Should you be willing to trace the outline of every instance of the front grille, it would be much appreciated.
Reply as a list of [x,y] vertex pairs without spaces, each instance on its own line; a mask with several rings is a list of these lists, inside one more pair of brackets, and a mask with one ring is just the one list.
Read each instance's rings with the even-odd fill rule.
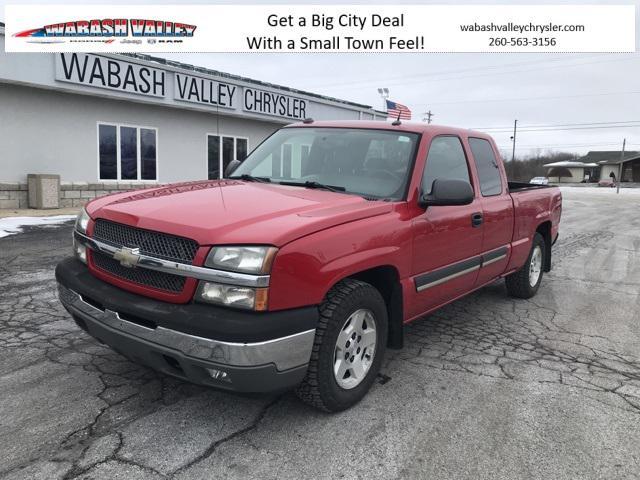
[[93,236],[98,240],[108,243],[117,247],[139,248],[141,253],[150,256],[187,264],[192,263],[198,248],[198,243],[193,240],[177,236],[137,228],[101,219],[97,219]]
[[185,282],[185,277],[143,268],[128,268],[123,266],[117,261],[107,255],[94,251],[93,254],[93,262],[96,267],[110,274],[134,283],[174,293],[179,293],[183,290]]

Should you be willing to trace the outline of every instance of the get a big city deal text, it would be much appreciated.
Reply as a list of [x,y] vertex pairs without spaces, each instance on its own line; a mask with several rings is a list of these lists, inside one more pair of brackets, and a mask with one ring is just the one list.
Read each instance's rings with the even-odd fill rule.
[[[291,50],[295,49],[304,50],[340,50],[342,41],[348,50],[372,50],[388,48],[401,50],[406,49],[424,49],[424,39],[420,37],[405,39],[393,36],[386,39],[368,38],[366,39],[348,35],[317,39],[302,35],[298,40],[288,39],[284,41],[276,35],[270,36],[246,36],[248,47],[253,50]],[[344,14],[336,16],[321,14],[315,14],[308,16],[280,15],[272,14],[267,17],[266,22],[269,27],[281,29],[313,27],[330,31],[337,27],[350,29],[361,32],[370,27],[377,28],[399,28],[404,27],[405,23],[404,13],[397,16],[386,16],[378,14],[374,14],[363,16],[355,14]]]

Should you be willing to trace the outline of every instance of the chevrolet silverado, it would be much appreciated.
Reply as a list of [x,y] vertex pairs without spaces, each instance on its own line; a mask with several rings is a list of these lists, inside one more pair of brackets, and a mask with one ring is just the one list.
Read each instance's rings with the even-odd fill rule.
[[358,121],[315,123],[312,119],[280,129],[265,140],[242,163],[235,161],[228,166],[225,179],[181,183],[110,195],[92,200],[78,216],[73,233],[73,255],[55,268],[60,300],[82,330],[130,359],[191,382],[229,390],[259,392],[294,389],[302,400],[325,411],[338,411],[354,405],[367,393],[379,372],[386,348],[402,348],[404,325],[503,277],[509,295],[526,299],[536,294],[544,273],[550,271],[552,246],[558,236],[562,194],[557,187],[508,182],[500,155],[492,138],[481,132],[423,124]]

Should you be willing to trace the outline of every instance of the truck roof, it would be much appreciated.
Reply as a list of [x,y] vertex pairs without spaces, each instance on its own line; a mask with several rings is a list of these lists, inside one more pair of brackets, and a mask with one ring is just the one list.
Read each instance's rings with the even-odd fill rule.
[[311,128],[316,127],[349,128],[370,129],[398,130],[397,131],[420,133],[428,133],[432,135],[455,134],[471,135],[486,138],[490,138],[488,134],[468,129],[439,125],[427,124],[420,122],[401,121],[400,125],[394,126],[390,121],[378,121],[356,120],[347,121],[336,120],[332,121],[315,121],[308,123],[300,122],[288,125],[284,128],[299,127]]

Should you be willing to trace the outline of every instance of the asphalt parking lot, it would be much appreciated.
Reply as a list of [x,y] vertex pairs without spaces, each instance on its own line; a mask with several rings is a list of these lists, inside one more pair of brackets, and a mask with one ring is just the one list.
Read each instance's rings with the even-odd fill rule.
[[501,281],[407,327],[405,349],[387,354],[382,378],[359,405],[341,414],[322,414],[302,404],[290,393],[274,396],[239,396],[190,385],[134,364],[91,339],[78,328],[57,301],[53,270],[56,263],[70,253],[71,224],[26,228],[24,232],[0,240],[0,478],[178,478],[347,478],[505,478],[617,478],[639,478],[640,470],[640,195],[575,189],[565,191],[561,236],[555,247],[552,273],[546,275],[538,295],[530,301],[509,299]]

